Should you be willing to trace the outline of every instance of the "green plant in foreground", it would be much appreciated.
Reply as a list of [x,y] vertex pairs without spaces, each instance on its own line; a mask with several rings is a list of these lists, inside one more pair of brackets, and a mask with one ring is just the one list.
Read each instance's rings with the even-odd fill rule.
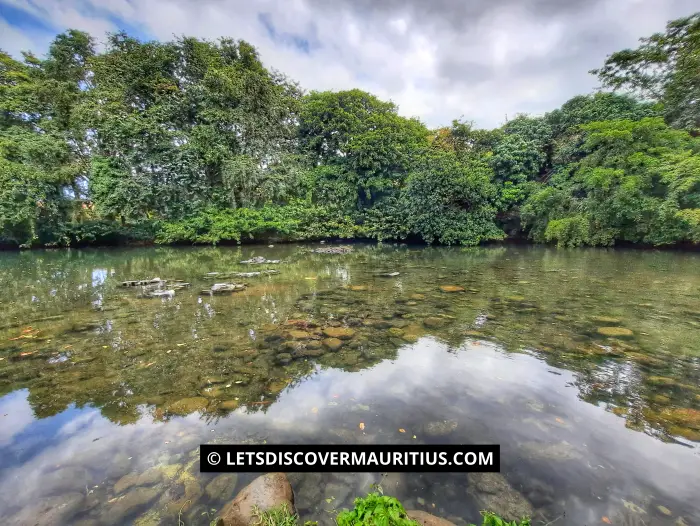
[[357,498],[354,502],[355,507],[351,510],[341,512],[337,517],[336,521],[339,526],[417,526],[416,522],[408,518],[405,510],[403,506],[396,498],[383,495],[377,492],[368,494],[365,498]]
[[[483,517],[482,526],[531,526],[531,522],[528,518],[524,518],[520,521],[508,521],[502,518],[494,513],[486,511],[481,511]],[[472,523],[470,526],[474,526]]]

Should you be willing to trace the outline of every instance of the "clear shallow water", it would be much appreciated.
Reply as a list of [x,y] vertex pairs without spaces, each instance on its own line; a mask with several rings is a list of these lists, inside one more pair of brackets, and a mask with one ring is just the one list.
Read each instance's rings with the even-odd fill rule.
[[[601,524],[604,516],[614,524],[700,524],[700,277],[695,254],[591,250],[563,251],[540,248],[431,249],[356,245],[352,254],[308,254],[309,246],[184,249],[175,248],[7,253],[0,256],[0,515],[10,524],[204,524],[253,476],[219,477],[198,473],[197,447],[201,442],[396,443],[501,443],[501,476],[361,474],[291,476],[302,517],[328,522],[333,508],[344,508],[376,482],[408,504],[447,517],[476,521],[479,508],[490,507],[507,514],[529,509],[540,524]],[[209,272],[253,271],[276,267],[278,275],[245,278],[247,290],[224,296],[200,296],[198,291],[226,278],[205,276]],[[143,298],[137,288],[120,288],[121,281],[156,277],[191,282],[171,298]],[[312,341],[325,328],[351,329],[352,337],[335,353]],[[279,265],[239,265],[253,255],[282,260]],[[288,320],[311,321],[315,328],[285,325]],[[465,292],[445,293],[439,286],[462,286]],[[401,272],[391,279],[377,273]]]

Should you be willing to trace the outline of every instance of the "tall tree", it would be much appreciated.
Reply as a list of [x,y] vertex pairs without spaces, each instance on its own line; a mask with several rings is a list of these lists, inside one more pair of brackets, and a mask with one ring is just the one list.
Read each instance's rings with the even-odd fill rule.
[[696,133],[700,132],[700,12],[689,16],[671,21],[667,24],[665,33],[659,33],[640,39],[641,45],[635,49],[627,49],[611,54],[601,68],[592,71],[607,87],[627,89],[647,99],[663,102],[665,119],[672,126],[685,129]]

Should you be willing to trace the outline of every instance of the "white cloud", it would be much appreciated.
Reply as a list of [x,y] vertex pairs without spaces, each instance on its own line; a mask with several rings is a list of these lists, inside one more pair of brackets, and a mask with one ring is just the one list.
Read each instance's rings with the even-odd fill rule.
[[[121,20],[155,38],[167,39],[184,34],[213,39],[222,36],[245,39],[257,46],[265,63],[297,79],[305,89],[345,89],[357,87],[399,104],[402,115],[418,116],[430,125],[442,125],[462,116],[482,126],[498,126],[506,116],[521,112],[541,113],[552,109],[576,94],[589,92],[597,86],[597,80],[586,72],[600,65],[608,54],[625,47],[634,46],[639,37],[661,30],[668,19],[692,13],[694,1],[686,0],[510,0],[463,2],[457,0],[405,1],[336,0],[333,4],[319,0],[263,0],[255,3],[242,0],[35,0],[26,4],[11,0],[17,9],[23,9],[55,28],[77,27],[102,38],[104,32],[116,29],[114,20]],[[15,30],[0,20],[0,46],[14,54],[30,46],[40,52],[47,48],[47,34]],[[292,36],[307,40],[311,48],[308,54],[293,45]],[[263,13],[272,24],[278,38],[273,38],[259,18]]]

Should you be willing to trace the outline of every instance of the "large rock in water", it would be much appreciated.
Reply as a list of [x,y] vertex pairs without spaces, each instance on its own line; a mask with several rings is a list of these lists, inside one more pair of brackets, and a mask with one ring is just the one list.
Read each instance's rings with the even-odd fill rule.
[[489,510],[508,520],[519,520],[525,517],[532,517],[534,510],[524,496],[510,485],[503,475],[496,473],[470,473],[468,477],[468,487],[467,491],[478,503],[480,508]]
[[266,511],[286,505],[290,511],[295,514],[293,491],[288,479],[284,473],[269,473],[255,479],[238,494],[233,501],[229,502],[222,510],[216,523],[217,526],[249,526],[257,523],[253,510],[257,506],[261,511]]
[[406,513],[409,519],[416,521],[420,526],[455,526],[454,523],[421,510],[407,510]]

